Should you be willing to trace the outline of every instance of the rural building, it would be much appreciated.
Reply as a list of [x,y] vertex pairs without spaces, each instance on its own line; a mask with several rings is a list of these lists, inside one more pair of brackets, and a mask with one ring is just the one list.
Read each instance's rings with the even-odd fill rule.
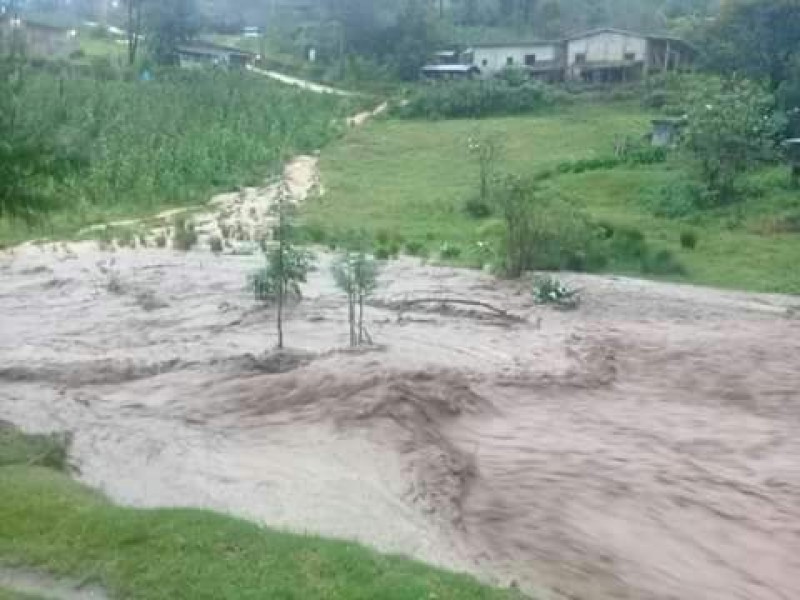
[[76,31],[72,29],[54,26],[21,17],[8,11],[0,14],[0,51],[7,54],[14,45],[26,54],[25,55],[34,58],[63,59],[68,58],[70,54],[79,49]]
[[589,31],[566,39],[566,60],[565,75],[567,79],[594,82],[617,82],[635,80],[640,78],[649,72],[673,70],[689,66],[694,56],[694,51],[690,45],[680,39],[663,36],[654,36],[610,28]]
[[180,67],[188,69],[211,67],[234,68],[244,68],[253,63],[256,57],[254,54],[237,48],[229,47],[198,40],[180,45],[177,49],[177,53]]
[[492,76],[508,68],[521,68],[526,70],[534,77],[552,81],[560,80],[563,73],[563,43],[559,41],[543,41],[506,44],[483,44],[475,45],[465,52],[466,62],[480,69],[481,74],[485,76]]
[[[565,80],[610,83],[637,80],[650,72],[676,70],[690,67],[696,52],[688,43],[674,37],[649,35],[610,28],[592,30],[563,40],[474,45],[454,59],[451,52],[437,52],[437,63],[458,63],[476,68],[482,77],[491,77],[509,68],[527,71],[531,77],[552,83]],[[433,67],[429,66],[422,69],[425,75]]]

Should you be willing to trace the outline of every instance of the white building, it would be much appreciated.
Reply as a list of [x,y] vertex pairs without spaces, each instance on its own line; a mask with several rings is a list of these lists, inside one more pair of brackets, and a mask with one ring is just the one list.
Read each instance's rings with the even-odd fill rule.
[[566,77],[570,79],[597,82],[608,82],[634,80],[652,71],[672,70],[689,65],[695,52],[685,41],[665,36],[654,36],[610,28],[589,31],[566,39]]
[[542,41],[536,42],[501,44],[483,44],[475,45],[466,51],[467,61],[472,65],[478,68],[483,76],[492,76],[508,68],[523,68],[529,71],[532,75],[548,79],[553,78],[558,80],[563,69],[562,61],[563,49],[563,42]]

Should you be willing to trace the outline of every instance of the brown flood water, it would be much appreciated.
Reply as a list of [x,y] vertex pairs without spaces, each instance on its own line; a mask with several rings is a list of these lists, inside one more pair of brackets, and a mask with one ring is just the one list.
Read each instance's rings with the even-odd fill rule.
[[[68,249],[29,246],[0,257],[0,417],[34,431],[59,430],[73,434],[72,459],[80,479],[105,491],[114,501],[135,506],[188,506],[214,508],[284,529],[359,540],[381,550],[401,553],[557,598],[614,599],[795,600],[800,594],[800,323],[789,315],[796,298],[724,292],[615,278],[567,277],[585,292],[581,310],[564,314],[533,306],[523,283],[498,282],[483,273],[425,266],[407,259],[390,263],[368,314],[368,330],[379,347],[367,352],[340,351],[347,344],[346,303],[333,287],[325,255],[305,290],[305,301],[292,308],[286,330],[293,352],[279,357],[264,352],[275,343],[273,313],[256,306],[244,287],[245,276],[261,262],[255,257],[148,250],[103,251],[85,243]],[[386,306],[407,297],[440,295],[486,301],[524,318],[520,323],[498,320],[480,311],[436,306],[398,314]]]

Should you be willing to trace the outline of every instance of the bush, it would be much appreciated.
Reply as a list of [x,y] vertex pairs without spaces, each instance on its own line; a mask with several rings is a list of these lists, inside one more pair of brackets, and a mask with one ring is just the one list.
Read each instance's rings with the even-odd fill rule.
[[414,256],[424,256],[427,252],[425,245],[420,242],[416,241],[408,241],[405,246],[405,251],[407,255]]
[[173,248],[177,250],[188,251],[196,244],[198,239],[195,227],[192,221],[188,220],[186,216],[180,215],[174,219],[173,224],[174,228],[173,241]]
[[462,252],[460,247],[448,242],[446,242],[441,245],[440,250],[440,255],[441,259],[446,260],[455,260],[460,258]]
[[551,305],[563,309],[570,310],[578,308],[580,301],[580,295],[578,291],[567,287],[558,280],[548,276],[536,276],[533,282],[533,295],[536,303],[546,305]]
[[689,250],[693,250],[697,247],[698,238],[697,234],[693,231],[683,231],[680,236],[680,243],[682,248]]
[[686,273],[686,269],[682,265],[669,250],[664,249],[654,252],[648,252],[642,257],[641,264],[642,273],[656,275],[682,275]]
[[647,251],[647,246],[644,234],[640,230],[629,227],[620,227],[616,231],[611,239],[611,247],[615,257],[625,259],[640,259],[646,255]]
[[379,260],[387,260],[391,258],[391,253],[389,249],[384,246],[379,246],[375,249],[374,254],[375,258]]
[[563,95],[544,84],[532,81],[519,85],[513,85],[501,80],[482,80],[476,81],[453,82],[426,86],[419,89],[409,98],[406,104],[393,108],[394,114],[402,118],[425,118],[430,119],[453,118],[483,118],[494,115],[505,115],[530,113],[554,106],[563,99]]
[[469,216],[476,219],[483,219],[488,218],[493,213],[490,205],[479,197],[473,196],[466,201],[464,205],[464,212]]
[[713,203],[712,195],[702,185],[692,182],[685,181],[658,188],[644,197],[644,203],[655,216],[666,218],[684,218],[700,210],[710,207]]
[[210,249],[214,254],[218,254],[222,253],[223,249],[223,244],[221,238],[217,236],[213,236],[210,240]]

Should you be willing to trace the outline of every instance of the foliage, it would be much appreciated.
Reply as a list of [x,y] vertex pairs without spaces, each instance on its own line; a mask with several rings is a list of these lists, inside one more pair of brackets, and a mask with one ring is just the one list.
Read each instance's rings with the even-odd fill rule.
[[689,250],[693,250],[696,248],[698,241],[698,236],[696,232],[692,231],[682,231],[680,237],[680,243],[682,248]]
[[452,243],[448,242],[444,242],[440,247],[439,253],[441,258],[444,260],[456,260],[461,256],[462,252],[460,247]]
[[715,197],[705,186],[689,179],[685,179],[665,186],[655,187],[643,196],[643,203],[656,217],[671,218],[685,218],[699,211],[713,206]]
[[188,204],[204,200],[215,188],[231,186],[279,164],[290,153],[311,151],[338,134],[332,119],[348,110],[347,102],[329,95],[313,94],[241,73],[158,71],[154,82],[98,80],[68,74],[64,77],[15,70],[0,78],[0,197],[3,213],[32,214],[35,209],[44,209],[79,228],[111,212],[116,216],[153,210],[165,204]]
[[350,344],[352,348],[363,344],[366,337],[366,332],[363,319],[365,301],[377,287],[379,271],[379,266],[375,259],[365,253],[362,246],[360,250],[343,252],[332,265],[332,272],[337,286],[348,295],[348,310],[350,333]]
[[420,86],[404,103],[393,108],[394,114],[401,118],[423,118],[432,120],[446,118],[484,118],[494,115],[508,115],[537,112],[564,101],[564,95],[544,84],[532,80],[524,85],[513,85],[501,80],[480,80],[473,81],[450,82]]
[[724,204],[733,201],[735,196],[735,185],[738,175],[771,156],[780,126],[773,113],[774,99],[756,84],[744,79],[733,79],[726,81],[718,80],[701,94],[697,94],[691,99],[684,145],[694,158],[705,183],[713,196],[715,204]]
[[703,43],[708,65],[721,73],[739,73],[756,79],[767,78],[774,89],[787,79],[792,62],[796,58],[800,44],[800,4],[795,0],[731,0],[724,3],[719,17],[703,30],[699,40]]
[[199,32],[200,24],[195,0],[169,0],[161,2],[147,2],[147,17],[146,36],[150,47],[150,51],[158,63],[164,65],[174,65],[177,61],[177,46],[190,40]]
[[492,208],[490,204],[479,196],[475,195],[476,196],[470,196],[464,204],[464,212],[472,218],[477,219],[485,219],[492,215]]
[[[500,140],[492,136],[482,136],[478,133],[468,139],[468,151],[476,159],[479,169],[479,201],[491,211],[490,203],[491,183],[496,173],[496,164],[502,157],[504,148]],[[480,218],[480,207],[473,204],[472,211],[468,205],[467,210],[474,216]]]
[[570,310],[578,308],[581,299],[579,291],[568,287],[558,280],[549,276],[535,276],[533,282],[533,295],[536,303],[544,305],[551,305],[561,309]]
[[178,215],[173,221],[173,226],[174,230],[173,237],[173,248],[182,251],[188,251],[196,245],[198,238],[193,221],[185,215]]
[[0,420],[0,468],[13,465],[41,466],[61,470],[66,470],[68,461],[67,450],[68,440],[62,435],[54,434],[42,435],[24,434],[12,426]]

